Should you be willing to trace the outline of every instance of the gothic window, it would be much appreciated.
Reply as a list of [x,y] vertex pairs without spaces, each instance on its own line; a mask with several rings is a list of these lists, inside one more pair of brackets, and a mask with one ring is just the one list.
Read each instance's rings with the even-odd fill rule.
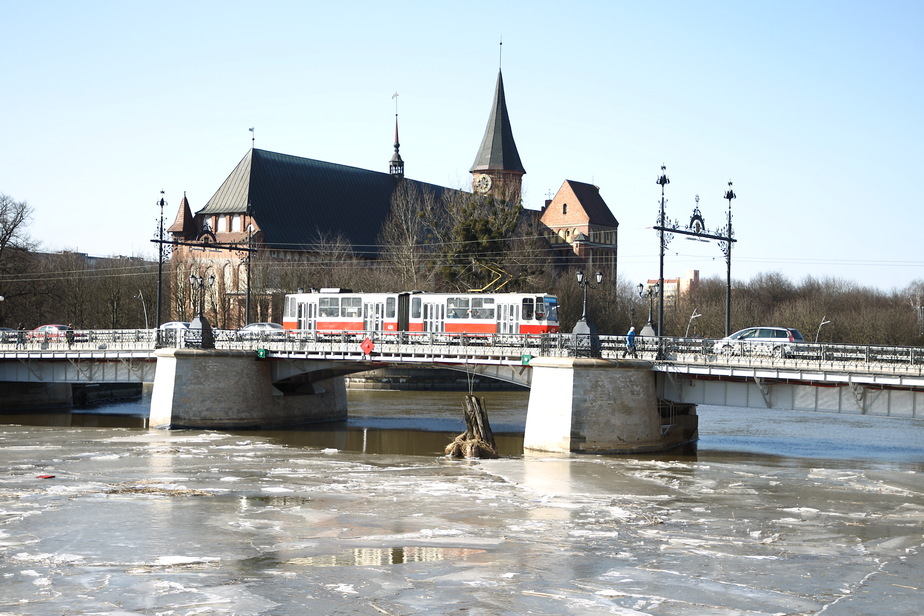
[[242,223],[240,215],[233,215],[231,222],[231,232],[240,232]]
[[564,203],[562,206],[562,214],[565,215],[567,214],[567,207],[568,209],[567,203]]
[[220,233],[226,231],[227,216],[217,216],[217,225],[216,232]]
[[226,262],[223,267],[222,277],[224,289],[227,291],[235,289],[234,281],[233,276],[233,270],[232,266],[230,262]]

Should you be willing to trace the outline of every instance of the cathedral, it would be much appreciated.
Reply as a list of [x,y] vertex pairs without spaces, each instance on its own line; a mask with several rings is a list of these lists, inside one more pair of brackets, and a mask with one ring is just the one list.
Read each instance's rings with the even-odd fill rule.
[[[331,239],[348,242],[357,258],[379,258],[379,237],[399,187],[444,198],[475,193],[507,202],[520,202],[524,169],[516,146],[507,107],[502,74],[499,70],[487,126],[470,171],[472,178],[471,193],[408,179],[401,156],[396,114],[394,152],[385,173],[253,148],[249,150],[202,209],[193,213],[184,193],[173,224],[167,228],[173,247],[171,262],[174,279],[182,281],[191,273],[218,284],[209,294],[216,309],[218,296],[225,310],[220,326],[236,329],[247,322],[279,320],[271,305],[262,304],[255,310],[251,308],[250,267],[252,254],[259,250],[265,260],[293,261]],[[556,195],[539,210],[523,209],[524,214],[538,217],[552,246],[574,256],[589,269],[602,270],[615,279],[618,222],[594,185],[566,179]],[[196,305],[192,291],[177,283],[170,312],[178,317]]]

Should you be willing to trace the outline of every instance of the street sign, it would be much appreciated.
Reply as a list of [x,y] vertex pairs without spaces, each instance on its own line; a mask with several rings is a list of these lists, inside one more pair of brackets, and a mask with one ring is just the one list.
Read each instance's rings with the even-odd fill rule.
[[360,347],[364,354],[370,355],[374,349],[374,344],[371,339],[367,337],[363,341],[360,346]]

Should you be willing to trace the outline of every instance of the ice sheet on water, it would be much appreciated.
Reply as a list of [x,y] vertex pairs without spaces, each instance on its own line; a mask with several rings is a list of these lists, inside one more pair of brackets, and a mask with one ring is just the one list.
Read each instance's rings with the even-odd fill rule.
[[188,556],[167,555],[157,557],[149,566],[167,567],[192,565],[199,564],[218,563],[221,559],[218,557],[202,556]]
[[[591,456],[519,458],[459,463],[426,456],[364,455],[278,445],[269,438],[213,433],[140,433],[88,430],[80,435],[17,429],[17,445],[57,445],[55,471],[64,481],[44,484],[22,473],[0,485],[0,599],[22,598],[18,614],[32,613],[39,602],[61,613],[111,613],[115,597],[126,613],[149,614],[377,613],[564,614],[635,614],[689,616],[820,612],[832,597],[861,602],[861,588],[873,586],[896,606],[910,608],[914,592],[892,584],[915,586],[909,576],[924,570],[920,532],[924,509],[924,482],[918,475],[858,467],[828,474],[824,468],[735,460],[651,460]],[[36,450],[11,450],[0,447],[0,473],[36,461]],[[118,488],[147,485],[158,489],[157,495]],[[118,456],[118,474],[112,460],[78,455],[90,451],[100,456]],[[900,489],[872,490],[876,483]]]

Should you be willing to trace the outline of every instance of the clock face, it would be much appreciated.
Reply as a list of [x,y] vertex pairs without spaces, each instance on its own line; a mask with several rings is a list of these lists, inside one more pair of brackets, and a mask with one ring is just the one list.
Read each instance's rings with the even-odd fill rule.
[[475,187],[478,191],[483,193],[489,191],[491,187],[492,183],[491,177],[483,174],[478,176],[475,180]]

